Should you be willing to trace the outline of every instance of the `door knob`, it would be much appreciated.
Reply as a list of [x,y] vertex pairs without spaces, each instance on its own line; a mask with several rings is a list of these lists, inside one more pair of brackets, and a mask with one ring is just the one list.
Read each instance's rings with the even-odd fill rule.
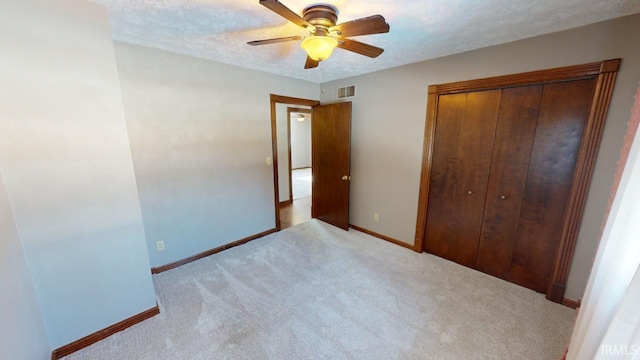
[[468,190],[467,193],[468,195],[472,195],[473,193],[473,191],[472,190]]
[[505,195],[501,195],[500,198],[501,200],[505,200],[506,198],[506,196]]
[[343,180],[341,181],[345,181],[350,180],[350,176],[344,175],[343,175],[341,179]]

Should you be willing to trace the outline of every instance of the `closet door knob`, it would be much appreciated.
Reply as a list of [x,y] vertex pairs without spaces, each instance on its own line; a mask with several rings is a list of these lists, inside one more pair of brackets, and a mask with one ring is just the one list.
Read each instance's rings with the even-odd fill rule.
[[473,191],[472,190],[468,190],[467,193],[468,195],[472,195],[473,193]]
[[500,198],[501,200],[505,200],[506,198],[506,196],[505,195],[501,195]]

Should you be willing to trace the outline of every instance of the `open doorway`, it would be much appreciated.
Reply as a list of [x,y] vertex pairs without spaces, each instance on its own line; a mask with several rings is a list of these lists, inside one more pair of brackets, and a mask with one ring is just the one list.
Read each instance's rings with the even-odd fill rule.
[[[311,155],[311,131],[310,124],[312,107],[320,103],[316,101],[275,95],[271,95],[271,111],[273,146],[273,155],[275,196],[276,227],[278,230],[296,225],[311,218],[311,183],[308,183],[308,191],[303,187],[299,189],[297,185],[305,181],[304,176],[299,176],[296,170],[311,169],[311,160],[305,163],[304,143],[305,139],[300,136],[306,125],[309,129],[308,149],[309,159]],[[304,121],[298,121],[299,113],[305,117]],[[297,180],[292,176],[296,171]],[[294,195],[294,185],[297,189]],[[291,138],[294,131],[293,143]],[[304,196],[305,191],[310,195]]]
[[289,166],[290,197],[293,201],[303,198],[311,196],[312,165],[311,130],[312,113],[311,109],[303,108],[290,108],[287,109],[288,121],[288,132]]
[[312,173],[311,132],[312,110],[309,108],[293,107],[287,107],[287,129],[288,165],[289,201],[281,202],[280,209],[281,222],[282,228],[290,227],[311,219]]
[[[286,215],[293,214],[294,206],[291,181],[279,181],[280,178],[289,180],[290,174],[290,160],[288,140],[288,129],[289,117],[286,110],[291,104],[298,107],[310,108],[313,119],[311,123],[312,188],[312,194],[304,199],[311,200],[311,218],[316,218],[347,231],[349,226],[350,158],[351,111],[352,107],[351,102],[344,102],[322,105],[317,101],[275,95],[271,94],[271,112],[275,216],[276,231],[282,230],[281,213]],[[288,209],[280,209],[288,205],[293,205]],[[277,116],[284,111],[284,117]],[[302,206],[303,202],[297,202]],[[286,226],[292,225],[287,222]]]

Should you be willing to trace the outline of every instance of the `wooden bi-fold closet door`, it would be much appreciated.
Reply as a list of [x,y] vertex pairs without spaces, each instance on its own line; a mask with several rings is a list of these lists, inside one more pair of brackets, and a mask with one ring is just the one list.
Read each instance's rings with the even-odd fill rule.
[[426,251],[540,292],[546,291],[555,255],[562,233],[562,224],[584,127],[587,123],[595,79],[565,82],[445,95],[440,97],[435,138],[426,234]]
[[482,227],[479,235],[478,254],[476,261],[476,269],[504,279],[509,278],[512,264],[512,256],[515,245],[526,181],[529,174],[530,162],[537,124],[543,85],[536,86],[516,87],[503,90],[501,106],[496,131],[496,137],[493,147],[491,172],[489,176]]
[[496,122],[500,101],[500,91],[486,91],[482,92],[454,94],[441,97],[439,105],[431,180],[431,195],[429,201],[429,216],[427,222],[427,234],[426,251],[470,267],[475,267],[477,255],[477,243],[483,220],[484,201],[490,169]]
[[[596,110],[609,100],[611,92],[602,95],[602,79],[598,71],[591,74],[555,79],[548,76],[542,81],[522,81],[526,76],[504,82],[504,86],[497,86],[503,78],[477,80],[480,86],[484,81],[491,85],[474,88],[465,81],[457,91],[456,84],[441,85],[441,93],[430,91],[430,108],[425,143],[426,165],[423,169],[420,206],[425,206],[424,231],[420,233],[420,216],[416,236],[422,236],[425,251],[548,295],[556,283],[553,276],[558,267],[558,251],[574,250],[566,248],[567,230],[577,231],[606,113],[601,111],[599,122],[594,120]],[[608,84],[613,86],[613,77]]]

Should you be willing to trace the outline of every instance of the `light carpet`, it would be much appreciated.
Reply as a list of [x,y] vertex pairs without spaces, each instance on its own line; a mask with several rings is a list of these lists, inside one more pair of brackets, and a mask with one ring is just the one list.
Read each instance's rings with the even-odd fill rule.
[[575,311],[546,300],[543,295],[428,254],[420,254],[353,230],[346,232],[316,220],[312,220],[299,225],[154,276],[160,314],[65,358],[71,359],[559,359],[569,339],[574,321]]

